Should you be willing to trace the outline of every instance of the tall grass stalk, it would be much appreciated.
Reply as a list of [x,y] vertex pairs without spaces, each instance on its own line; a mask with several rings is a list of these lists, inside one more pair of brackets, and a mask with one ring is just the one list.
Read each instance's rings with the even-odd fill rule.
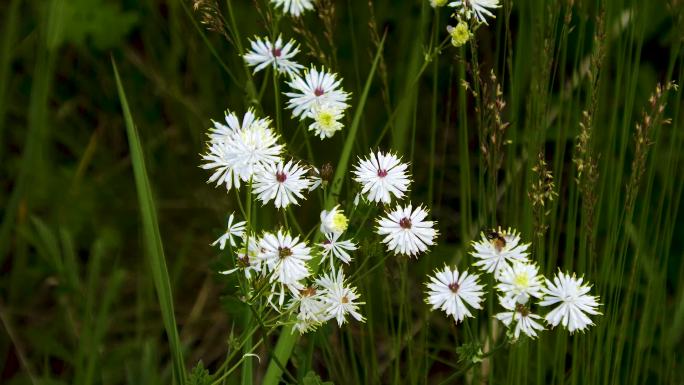
[[123,86],[116,65],[112,57],[112,66],[114,73],[128,138],[129,142],[131,157],[142,220],[143,240],[158,298],[159,303],[173,361],[173,375],[174,383],[183,385],[186,381],[186,377],[182,347],[177,327],[170,281],[157,217],[156,208],[147,172],[141,143],[131,113]]

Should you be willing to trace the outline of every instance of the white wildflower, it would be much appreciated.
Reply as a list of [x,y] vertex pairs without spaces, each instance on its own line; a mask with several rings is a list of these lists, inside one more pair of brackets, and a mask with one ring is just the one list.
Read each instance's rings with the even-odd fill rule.
[[431,281],[426,284],[428,289],[426,302],[432,306],[432,310],[439,309],[443,311],[449,316],[453,316],[456,322],[461,322],[467,317],[474,317],[468,307],[481,310],[484,292],[484,286],[479,284],[477,275],[468,274],[468,271],[459,272],[457,268],[452,269],[446,266],[441,270],[436,270],[433,276],[429,277]]
[[552,281],[546,279],[546,287],[542,289],[545,295],[539,304],[543,306],[557,305],[554,309],[545,316],[547,323],[554,327],[560,324],[572,333],[578,330],[582,331],[594,323],[587,315],[596,315],[601,314],[596,310],[599,305],[597,296],[593,296],[588,294],[591,288],[589,284],[583,284],[583,277],[577,278],[574,274],[571,276],[559,271]]
[[314,8],[314,0],[269,0],[277,8],[282,8],[284,13],[288,13],[294,17],[298,17],[306,11],[313,10]]
[[528,306],[518,303],[514,303],[503,298],[500,298],[500,303],[507,311],[496,314],[494,317],[500,320],[507,328],[511,328],[512,324],[515,323],[515,328],[513,332],[513,335],[515,339],[519,338],[521,332],[532,338],[537,338],[537,330],[544,330],[544,326],[535,321],[543,318],[540,316],[532,313]]
[[258,257],[263,263],[271,277],[270,281],[280,284],[280,292],[279,305],[282,306],[284,299],[284,287],[287,287],[291,292],[295,292],[305,288],[300,281],[309,276],[310,272],[306,262],[311,259],[310,249],[304,242],[300,242],[298,237],[292,237],[289,233],[279,230],[276,234],[268,233],[264,233],[259,243],[260,248]]
[[320,278],[316,280],[316,283],[323,288],[322,301],[326,303],[327,307],[327,314],[330,319],[335,318],[340,326],[345,323],[347,314],[349,314],[358,321],[364,322],[365,318],[359,313],[359,305],[364,304],[363,302],[356,302],[359,298],[355,287],[348,285],[344,282],[344,275],[341,269],[336,272],[338,273],[325,274]]
[[309,126],[309,130],[313,132],[322,139],[332,137],[335,133],[343,128],[343,124],[339,120],[343,118],[344,110],[338,106],[326,103],[324,104],[314,104],[312,108],[312,117],[314,120]]
[[344,111],[349,105],[345,102],[349,99],[349,94],[341,89],[341,79],[338,79],[336,74],[328,72],[323,68],[319,71],[313,65],[309,70],[305,70],[303,77],[295,76],[288,84],[293,90],[284,94],[290,98],[286,107],[293,110],[293,116],[302,119],[306,117],[313,117],[313,112],[314,106],[321,105],[327,105]]
[[278,161],[283,148],[278,142],[279,136],[263,120],[252,120],[250,125],[244,125],[247,120],[247,113],[242,126],[229,122],[229,125],[213,131],[208,150],[201,158],[206,162],[199,167],[214,171],[207,183],[225,184],[227,189],[235,188],[239,189],[241,182],[249,181],[253,176],[265,166]]
[[283,41],[280,35],[273,44],[268,38],[257,37],[250,41],[251,46],[251,50],[243,56],[248,65],[254,67],[255,73],[269,66],[281,73],[292,76],[298,74],[301,68],[305,68],[291,59],[299,52],[299,48],[294,40],[290,40],[287,44],[283,45]]
[[358,248],[356,244],[349,240],[339,240],[340,234],[336,233],[326,233],[325,235],[326,239],[319,246],[323,249],[322,253],[322,257],[320,261],[321,265],[325,260],[329,260],[331,267],[333,266],[333,259],[336,258],[348,265],[352,258],[348,251],[354,251]]
[[473,13],[478,21],[487,25],[486,17],[490,17],[495,18],[495,15],[491,11],[498,8],[501,6],[498,0],[458,0],[448,3],[449,7],[453,7],[458,8],[457,12],[464,16],[466,19],[470,19]]
[[481,239],[477,242],[473,242],[474,251],[469,253],[479,260],[473,264],[488,273],[493,273],[497,276],[504,267],[515,261],[524,262],[528,261],[526,250],[529,248],[530,244],[521,244],[519,233],[510,229],[503,231],[499,227],[499,230],[481,234]]
[[337,205],[332,209],[328,211],[323,210],[320,215],[321,223],[320,227],[320,231],[325,234],[331,233],[336,234],[340,234],[347,230],[348,224],[348,219],[344,214],[343,210],[339,209],[339,205]]
[[234,213],[231,213],[228,219],[226,229],[223,235],[222,235],[215,241],[210,245],[212,246],[219,245],[219,249],[224,250],[226,243],[230,243],[232,247],[236,246],[235,238],[240,238],[244,235],[246,223],[245,221],[234,222]]
[[406,206],[402,207],[397,205],[395,209],[385,213],[385,217],[378,218],[378,224],[377,233],[386,237],[381,241],[387,245],[387,250],[410,256],[414,256],[427,250],[429,246],[433,245],[438,233],[434,228],[436,222],[424,220],[428,214],[426,209],[420,206],[413,209],[410,203]]
[[500,283],[496,286],[504,295],[504,299],[519,304],[526,304],[531,297],[542,298],[542,277],[538,272],[537,264],[514,261],[512,265],[505,265],[497,278]]
[[355,181],[362,185],[362,189],[361,193],[366,195],[368,201],[390,203],[392,196],[400,200],[408,189],[410,181],[407,171],[408,165],[401,162],[400,158],[391,153],[384,153],[379,151],[376,153],[371,153],[368,158],[362,159],[360,158],[353,171]]
[[253,187],[253,191],[264,205],[274,199],[276,208],[284,208],[291,204],[298,204],[297,199],[305,199],[301,191],[307,190],[311,184],[311,180],[306,177],[308,170],[297,163],[290,161],[284,165],[282,160],[277,163],[268,164],[260,171],[255,175]]

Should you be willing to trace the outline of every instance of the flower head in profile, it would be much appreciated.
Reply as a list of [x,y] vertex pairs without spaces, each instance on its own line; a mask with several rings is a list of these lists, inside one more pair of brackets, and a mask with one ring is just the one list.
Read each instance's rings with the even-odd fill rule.
[[319,263],[322,263],[328,259],[332,268],[334,258],[340,259],[339,260],[347,265],[351,260],[351,256],[348,252],[357,250],[357,245],[349,240],[339,240],[340,234],[336,233],[326,233],[325,235],[326,239],[319,245],[322,249],[322,257]]
[[361,193],[365,195],[369,201],[377,202],[390,203],[393,197],[399,199],[403,197],[408,188],[410,181],[407,171],[408,165],[402,162],[400,158],[390,152],[386,153],[379,151],[376,153],[372,153],[366,158],[360,158],[353,171],[354,176],[354,180],[362,185],[362,189]]
[[235,238],[240,238],[244,235],[246,223],[245,221],[234,221],[234,213],[231,213],[229,217],[228,217],[226,229],[223,235],[222,235],[215,241],[210,245],[212,246],[219,245],[219,249],[224,250],[226,243],[230,243],[232,247],[236,246]]
[[323,210],[320,215],[321,223],[320,227],[320,231],[325,234],[340,234],[347,230],[348,224],[348,220],[343,211],[339,207],[337,204],[333,209],[329,210]]
[[246,279],[251,279],[262,271],[262,261],[258,257],[260,250],[259,245],[260,239],[254,234],[243,233],[242,240],[243,243],[236,252],[236,268],[218,272],[221,274],[227,275],[239,270],[245,271],[244,272]]
[[459,47],[464,45],[471,38],[471,34],[468,27],[467,23],[464,21],[460,21],[455,27],[451,26],[447,26],[447,31],[451,38],[451,44],[455,47]]
[[388,251],[392,251],[396,254],[404,254],[412,257],[426,251],[428,247],[433,245],[438,233],[434,227],[436,222],[424,220],[428,214],[427,210],[420,206],[414,209],[410,203],[406,206],[402,207],[399,205],[393,210],[386,212],[384,217],[379,218],[377,232],[380,236],[385,236],[382,242],[386,244]]
[[254,126],[258,126],[268,128],[272,122],[267,118],[257,118],[253,108],[249,108],[243,117],[241,122],[234,112],[226,111],[225,114],[225,124],[218,121],[212,121],[213,125],[209,130],[210,143],[217,143],[224,142],[229,139],[230,135],[235,132],[252,128]]
[[358,321],[364,322],[365,318],[359,313],[359,305],[364,304],[363,302],[358,302],[359,296],[356,291],[355,287],[349,285],[345,282],[344,275],[341,269],[336,273],[324,274],[315,281],[323,290],[322,295],[322,300],[327,306],[327,313],[328,319],[336,319],[339,326],[346,322],[346,316],[349,314]]
[[230,114],[227,118],[228,126],[221,125],[211,132],[208,150],[202,157],[204,163],[199,167],[209,170],[214,170],[209,179],[207,183],[226,184],[227,191],[233,188],[240,189],[241,182],[246,182],[265,166],[278,161],[283,148],[278,142],[279,136],[269,127],[270,121],[261,119],[255,119],[252,113],[248,111],[241,125]]
[[490,17],[495,18],[495,16],[492,12],[492,10],[500,7],[499,0],[458,0],[447,4],[451,7],[456,7],[458,13],[468,19],[474,14],[477,20],[483,24],[487,25],[486,17]]
[[299,117],[301,121],[306,117],[314,117],[314,106],[321,105],[326,105],[330,108],[336,108],[343,111],[348,107],[347,101],[350,95],[341,88],[341,81],[336,74],[328,72],[323,68],[319,71],[313,65],[309,70],[305,70],[303,76],[294,76],[288,84],[292,91],[284,94],[290,98],[287,104],[287,108],[293,110],[293,117]]
[[542,277],[538,272],[538,267],[533,263],[528,263],[515,261],[510,265],[505,265],[497,278],[499,282],[497,288],[504,296],[503,300],[507,300],[510,302],[521,304],[526,304],[531,297],[540,298],[543,296],[542,287]]
[[254,67],[254,73],[260,71],[269,66],[281,73],[292,76],[298,74],[300,70],[304,67],[293,60],[294,56],[300,51],[294,39],[284,45],[281,35],[273,43],[266,38],[257,37],[253,40],[250,40],[251,50],[244,55],[244,59],[250,67]]
[[277,8],[282,8],[283,13],[288,13],[294,17],[298,17],[306,11],[313,10],[314,8],[314,0],[269,0]]
[[540,316],[532,313],[530,309],[527,305],[512,302],[502,298],[500,298],[500,303],[507,311],[499,313],[494,316],[494,317],[500,320],[509,330],[515,323],[515,327],[513,330],[513,335],[515,339],[519,338],[521,332],[533,339],[537,337],[537,331],[544,330],[544,326],[538,323],[537,320],[541,320]]
[[304,287],[300,281],[309,276],[310,272],[307,266],[306,262],[312,258],[310,254],[310,249],[304,242],[300,242],[298,237],[292,237],[289,233],[279,230],[276,234],[270,233],[264,233],[259,243],[259,253],[258,257],[262,262],[267,270],[271,275],[271,282],[277,282],[281,287],[279,305],[282,306],[284,299],[284,287],[287,287],[292,293],[300,290]]
[[314,120],[309,126],[309,130],[313,132],[322,139],[332,137],[335,133],[343,128],[343,124],[339,120],[344,116],[344,111],[338,106],[327,104],[314,104],[312,108],[312,117]]
[[552,281],[546,279],[546,287],[542,289],[545,295],[539,304],[542,306],[550,306],[555,305],[557,306],[544,317],[550,326],[554,327],[560,324],[572,333],[578,330],[582,331],[594,323],[587,315],[595,315],[602,314],[597,311],[598,304],[598,297],[594,296],[588,294],[592,287],[587,284],[583,284],[583,277],[578,278],[574,275],[570,275],[559,271]]
[[426,283],[428,289],[426,302],[432,306],[432,310],[438,309],[444,311],[448,316],[452,316],[457,323],[462,321],[467,317],[474,317],[469,308],[477,309],[481,309],[484,293],[484,286],[478,283],[478,276],[470,274],[466,271],[460,272],[456,268],[452,269],[446,265],[442,270],[436,270],[428,283]]
[[521,244],[519,233],[510,229],[503,231],[499,228],[498,230],[493,230],[487,233],[481,233],[481,239],[477,242],[473,242],[474,251],[470,252],[471,255],[478,259],[474,264],[484,271],[489,273],[493,273],[497,276],[504,267],[515,261],[524,262],[528,261],[526,250],[529,248],[530,244]]
[[320,170],[317,168],[312,166],[309,178],[313,184],[309,187],[309,191],[312,191],[319,187],[325,189],[333,178],[333,168],[330,163],[326,163],[321,166]]
[[308,170],[297,163],[290,161],[284,165],[282,160],[277,163],[268,164],[260,171],[255,175],[253,187],[253,191],[264,205],[274,199],[276,208],[284,208],[291,204],[298,204],[297,199],[305,199],[301,192],[308,189],[311,183],[310,179],[306,177]]

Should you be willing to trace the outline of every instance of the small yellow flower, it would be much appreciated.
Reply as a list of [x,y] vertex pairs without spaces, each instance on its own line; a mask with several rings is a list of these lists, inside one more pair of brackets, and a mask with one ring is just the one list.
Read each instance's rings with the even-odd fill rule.
[[329,234],[327,233],[340,234],[347,230],[348,224],[348,220],[341,209],[339,209],[339,204],[332,209],[328,211],[322,211],[320,216],[321,222],[320,230],[322,233]]
[[322,139],[332,137],[335,133],[343,128],[343,124],[339,121],[343,116],[343,110],[333,105],[325,104],[321,105],[315,105],[312,109],[314,122],[309,127],[309,131],[314,131],[316,135]]
[[471,35],[467,23],[461,20],[456,27],[447,26],[447,30],[451,37],[451,42],[453,46],[458,47],[462,46],[470,39]]
[[337,212],[333,215],[332,222],[332,226],[331,226],[335,231],[336,232],[341,233],[345,231],[347,229],[348,225],[348,220],[346,216],[341,212]]

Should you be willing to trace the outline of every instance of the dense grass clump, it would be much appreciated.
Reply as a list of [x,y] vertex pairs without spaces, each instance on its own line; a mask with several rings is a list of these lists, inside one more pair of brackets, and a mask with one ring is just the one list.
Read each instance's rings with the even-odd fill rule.
[[[455,8],[440,0],[292,1],[303,6],[300,16],[283,1],[148,0],[144,1],[79,0],[7,1],[0,4],[0,217],[0,383],[15,384],[415,384],[679,384],[684,382],[684,273],[683,252],[684,126],[680,112],[682,105],[684,3],[680,1],[503,1],[480,18],[470,7],[491,2],[470,0]],[[538,338],[517,335],[501,321],[504,292],[498,272],[485,272],[474,250],[510,248],[519,232],[521,248],[517,252],[550,280],[560,272],[576,272],[600,304],[580,330],[544,322],[549,286],[518,295],[509,307],[513,314],[540,314]],[[267,119],[282,158],[307,171],[300,181],[303,196],[277,206],[262,190],[271,182],[259,172],[246,172],[244,163],[229,166],[247,175],[239,188],[206,182],[216,170],[208,160],[225,115],[232,112],[241,120],[248,111]],[[349,96],[339,105],[320,106],[307,117],[293,117],[291,73],[327,69]],[[451,269],[477,274],[477,283],[449,282],[448,291],[474,291],[483,308],[467,304],[473,316],[457,317],[427,305],[430,277]],[[301,333],[300,314],[286,305],[300,296],[331,296],[324,281],[343,271],[345,318],[306,319],[307,333]],[[376,199],[359,184],[360,162],[379,154],[393,158],[410,181],[394,174],[401,191]],[[302,66],[278,73],[271,64],[255,72],[256,64],[243,60],[257,36],[269,42],[280,36],[300,49],[291,59]],[[393,249],[378,226],[392,226],[392,211],[409,205],[426,218],[396,218],[396,227],[407,231],[425,226],[425,248]],[[309,275],[288,284],[264,253],[262,240],[281,231],[299,238],[274,248],[273,258],[302,257]],[[355,241],[348,261],[322,255],[333,234]],[[241,241],[212,245],[222,235],[231,212],[230,226]],[[275,164],[278,184],[293,176]],[[294,48],[278,47],[261,53],[278,56]],[[386,178],[388,171],[381,167],[368,175]],[[295,249],[299,241],[311,249]],[[261,272],[244,273],[257,265]]]

